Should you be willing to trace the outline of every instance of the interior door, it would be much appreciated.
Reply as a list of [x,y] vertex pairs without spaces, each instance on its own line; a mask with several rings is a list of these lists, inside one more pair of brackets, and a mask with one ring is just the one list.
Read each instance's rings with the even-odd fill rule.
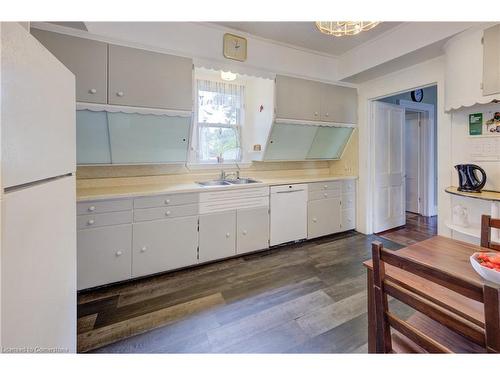
[[406,200],[405,193],[404,124],[404,110],[396,105],[379,102],[374,102],[374,153],[373,157],[374,163],[374,223],[373,228],[375,233],[401,226],[405,224],[405,206]]
[[415,213],[420,213],[419,196],[420,152],[420,113],[416,112],[406,112],[405,117],[405,168],[406,176],[405,180],[406,186],[406,210]]

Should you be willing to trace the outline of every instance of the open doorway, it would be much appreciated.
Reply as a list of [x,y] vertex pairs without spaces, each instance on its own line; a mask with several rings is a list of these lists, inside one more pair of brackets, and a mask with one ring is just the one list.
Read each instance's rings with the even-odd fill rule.
[[437,231],[437,152],[436,148],[437,132],[436,104],[437,100],[437,86],[431,86],[423,89],[415,95],[415,90],[379,99],[373,102],[374,149],[374,232],[382,236],[406,245],[417,242],[435,235]]

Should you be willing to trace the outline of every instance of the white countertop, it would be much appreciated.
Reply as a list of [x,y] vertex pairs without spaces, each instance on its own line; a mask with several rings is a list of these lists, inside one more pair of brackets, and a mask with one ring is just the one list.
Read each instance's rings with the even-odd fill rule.
[[77,201],[86,201],[119,198],[135,197],[171,193],[184,193],[227,190],[279,185],[303,183],[308,183],[339,180],[349,180],[356,179],[356,176],[306,176],[304,177],[258,178],[259,183],[254,183],[242,185],[233,185],[213,186],[207,187],[201,186],[194,181],[181,183],[177,182],[167,183],[151,183],[94,187],[78,187],[76,193]]

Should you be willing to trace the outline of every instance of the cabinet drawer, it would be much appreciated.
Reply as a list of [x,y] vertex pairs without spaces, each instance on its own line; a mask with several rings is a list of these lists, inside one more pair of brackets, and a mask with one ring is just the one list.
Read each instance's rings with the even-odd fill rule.
[[178,205],[187,204],[198,203],[199,199],[199,193],[189,193],[187,194],[179,194],[163,195],[148,197],[134,198],[134,208],[144,208],[161,207]]
[[355,210],[353,209],[344,209],[346,210],[342,210],[342,223],[341,228],[343,231],[350,230],[355,228]]
[[77,203],[77,215],[88,214],[94,214],[108,212],[123,211],[132,209],[132,200],[128,199],[121,199],[117,200],[107,200],[97,201],[81,202]]
[[340,194],[340,190],[326,190],[322,191],[309,191],[309,201],[323,199],[329,199],[335,197],[340,197],[341,193]]
[[83,215],[79,215],[77,218],[77,228],[82,229],[112,225],[125,224],[132,222],[132,211],[123,211],[119,212],[115,212],[99,214]]
[[351,194],[342,194],[342,199],[341,201],[342,209],[353,209],[355,206],[355,196],[352,192]]
[[124,280],[131,278],[131,261],[132,225],[121,225],[119,226],[111,226],[78,231],[77,238],[77,285],[79,290]]
[[146,221],[169,218],[185,216],[193,216],[198,214],[199,208],[198,204],[192,204],[190,205],[186,205],[167,207],[166,208],[162,207],[145,209],[138,209],[134,211],[134,222]]
[[340,181],[324,181],[326,182],[322,182],[310,183],[308,188],[310,192],[312,191],[333,190],[340,190],[342,187],[342,182]]
[[346,180],[342,182],[342,192],[345,193],[354,193],[355,191],[355,180]]

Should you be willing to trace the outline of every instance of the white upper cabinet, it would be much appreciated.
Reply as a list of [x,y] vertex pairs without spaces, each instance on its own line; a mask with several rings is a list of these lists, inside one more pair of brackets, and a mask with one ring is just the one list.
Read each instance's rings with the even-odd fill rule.
[[357,90],[354,88],[346,87],[279,75],[276,78],[276,118],[286,119],[355,124],[357,121]]
[[284,76],[276,76],[276,117],[288,119],[300,119],[312,121],[320,121],[321,83],[307,80]]
[[107,103],[107,44],[102,42],[36,29],[32,29],[31,33],[59,60],[76,76],[76,100],[82,102]]
[[500,24],[484,30],[483,43],[483,95],[488,95],[500,93]]
[[322,121],[340,123],[357,124],[357,90],[353,88],[327,84],[322,84],[321,107],[321,112],[320,120]]
[[114,45],[109,45],[109,85],[108,100],[109,104],[192,111],[192,59],[138,49]]

